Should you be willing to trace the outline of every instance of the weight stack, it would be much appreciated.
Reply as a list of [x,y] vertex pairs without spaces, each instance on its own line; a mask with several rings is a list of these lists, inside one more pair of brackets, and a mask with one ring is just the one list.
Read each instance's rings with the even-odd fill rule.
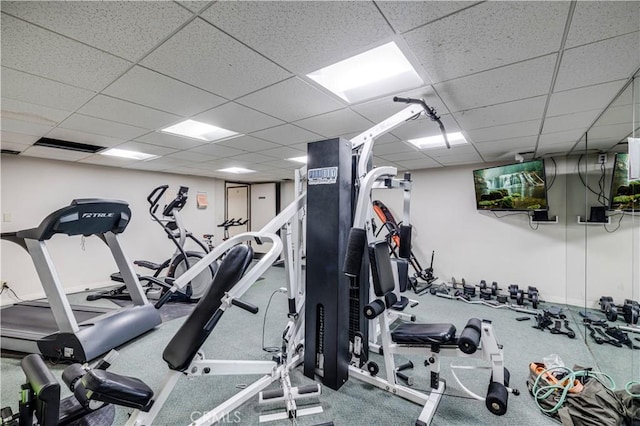
[[322,383],[334,390],[338,389],[348,380],[349,350],[349,278],[342,272],[352,218],[352,150],[350,141],[338,138],[308,144],[308,157],[306,269],[305,337],[304,376],[315,378],[316,373],[322,377]]

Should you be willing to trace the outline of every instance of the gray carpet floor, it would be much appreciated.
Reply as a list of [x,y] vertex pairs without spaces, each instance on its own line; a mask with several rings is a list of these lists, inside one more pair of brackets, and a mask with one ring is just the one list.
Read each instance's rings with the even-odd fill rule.
[[[427,294],[415,297],[421,304],[409,310],[416,315],[418,322],[451,322],[461,331],[469,318],[475,317],[492,321],[498,342],[504,346],[505,363],[511,374],[511,386],[521,390],[521,396],[510,396],[508,414],[497,418],[488,412],[483,402],[469,399],[452,377],[448,368],[449,363],[461,364],[464,360],[442,357],[442,376],[448,383],[432,425],[549,425],[557,423],[540,413],[526,388],[529,363],[553,354],[559,355],[567,366],[579,365],[591,367],[611,375],[619,388],[638,375],[639,357],[634,350],[606,345],[600,346],[588,341],[580,324],[582,320],[574,310],[564,308],[578,337],[573,339],[532,328],[533,320],[519,322],[514,319],[525,315],[513,311],[463,303]],[[286,321],[286,295],[273,291],[285,285],[283,268],[271,268],[262,280],[254,284],[243,298],[260,307],[260,313],[253,315],[236,308],[227,311],[203,347],[206,357],[213,359],[269,360],[272,355],[262,350],[263,346],[277,346]],[[413,425],[421,410],[419,406],[353,379],[336,391],[324,387],[320,397],[301,403],[301,408],[320,405],[323,413],[299,418],[294,424],[310,425],[331,421],[338,425]],[[260,376],[225,376],[181,379],[154,424],[168,426],[188,424],[201,413],[209,410],[235,394],[244,386],[256,381]],[[165,346],[184,321],[183,317],[166,321],[158,328],[118,349],[120,354],[110,369],[115,372],[140,378],[152,388],[157,390],[167,369],[161,355]],[[2,407],[9,405],[16,409],[19,387],[23,379],[18,358],[3,356],[0,361]],[[280,412],[278,407],[259,406],[255,397],[226,419],[226,423],[257,424],[259,415]],[[458,374],[468,388],[481,395],[485,395],[489,377],[488,370],[468,370]],[[415,389],[428,389],[426,369],[422,367],[425,357],[412,357],[415,368],[406,372],[415,379]],[[300,367],[291,374],[294,386],[314,383],[311,379],[304,377]],[[126,421],[128,409],[117,407],[115,425],[121,425]],[[69,297],[73,303],[85,303],[83,293]],[[49,365],[58,378],[65,366]],[[268,424],[285,425],[293,423],[287,420]],[[100,306],[108,306],[112,302],[100,301]],[[399,357],[397,364],[408,359]],[[263,338],[263,321],[265,321],[265,333]]]

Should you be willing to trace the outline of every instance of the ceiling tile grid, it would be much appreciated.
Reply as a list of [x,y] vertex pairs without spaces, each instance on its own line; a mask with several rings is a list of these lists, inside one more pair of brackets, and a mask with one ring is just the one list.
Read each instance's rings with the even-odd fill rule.
[[[471,145],[435,150],[417,150],[406,139],[439,135],[438,125],[425,118],[405,123],[376,140],[374,163],[412,169],[494,161],[513,161],[514,153],[534,151],[539,155],[569,153],[590,127],[590,139],[605,151],[630,133],[628,94],[612,103],[640,66],[640,2],[474,2],[466,1],[220,2],[198,1],[160,2],[41,2],[1,1],[2,17],[2,108],[0,144],[27,155],[105,166],[230,178],[216,170],[236,163],[257,170],[254,174],[233,176],[234,180],[262,181],[289,178],[300,165],[285,159],[305,155],[307,142],[336,137],[352,138],[405,108],[387,95],[350,104],[308,79],[307,73],[388,42],[396,41],[422,77],[429,77],[424,85],[395,95],[423,99],[441,116],[447,132],[462,131]],[[103,146],[127,148],[162,156],[152,161],[123,160],[30,146],[41,136]],[[189,117],[237,132],[238,136],[212,142],[166,134],[159,130]]]

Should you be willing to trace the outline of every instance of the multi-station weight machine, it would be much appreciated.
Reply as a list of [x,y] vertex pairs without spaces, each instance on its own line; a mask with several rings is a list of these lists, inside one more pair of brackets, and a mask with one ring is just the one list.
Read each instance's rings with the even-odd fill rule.
[[[422,324],[406,321],[391,331],[391,324],[399,317],[398,313],[389,309],[399,301],[396,292],[401,269],[406,270],[408,264],[392,264],[386,241],[375,241],[371,193],[373,188],[401,188],[404,194],[403,225],[400,230],[400,258],[410,259],[410,179],[397,179],[397,168],[388,166],[371,168],[373,140],[409,120],[418,118],[424,114],[439,123],[445,142],[448,146],[443,126],[435,112],[421,100],[394,98],[394,101],[410,103],[408,107],[351,140],[335,139],[310,144],[308,151],[307,211],[309,224],[307,231],[307,292],[304,373],[310,377],[321,376],[325,385],[338,390],[351,376],[424,407],[415,425],[430,424],[445,389],[445,383],[440,377],[440,356],[480,358],[489,364],[491,375],[486,398],[469,391],[458,379],[459,386],[472,397],[484,401],[489,411],[496,415],[506,414],[509,392],[517,394],[517,390],[508,388],[509,374],[504,365],[502,348],[497,342],[490,322],[472,318],[457,337],[454,324]],[[398,380],[393,354],[425,355],[430,376],[431,392],[427,394],[402,385]],[[368,351],[377,347],[384,360],[386,379],[377,376],[378,370],[368,360]],[[369,297],[370,286],[375,296]]]

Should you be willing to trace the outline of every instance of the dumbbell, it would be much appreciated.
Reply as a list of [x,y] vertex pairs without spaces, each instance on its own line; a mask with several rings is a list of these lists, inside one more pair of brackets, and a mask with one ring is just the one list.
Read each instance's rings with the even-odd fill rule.
[[493,293],[491,289],[486,287],[480,289],[479,298],[483,300],[491,300]]
[[470,285],[466,284],[463,287],[463,291],[464,295],[471,297],[475,297],[476,293],[476,288],[474,285]]
[[517,294],[519,290],[518,285],[514,284],[510,284],[508,288],[509,294],[511,299],[517,299]]
[[616,305],[613,301],[613,298],[608,296],[604,296],[599,299],[600,309],[605,313],[608,320],[613,322],[617,320],[619,311],[621,308],[624,320],[629,324],[637,324],[640,316],[640,304],[636,301],[625,298],[624,305],[620,306]]
[[481,280],[479,285],[477,286],[482,290],[487,288],[491,290],[492,297],[496,295],[499,289],[497,282],[493,281],[491,285],[489,286],[486,282],[485,280]]

